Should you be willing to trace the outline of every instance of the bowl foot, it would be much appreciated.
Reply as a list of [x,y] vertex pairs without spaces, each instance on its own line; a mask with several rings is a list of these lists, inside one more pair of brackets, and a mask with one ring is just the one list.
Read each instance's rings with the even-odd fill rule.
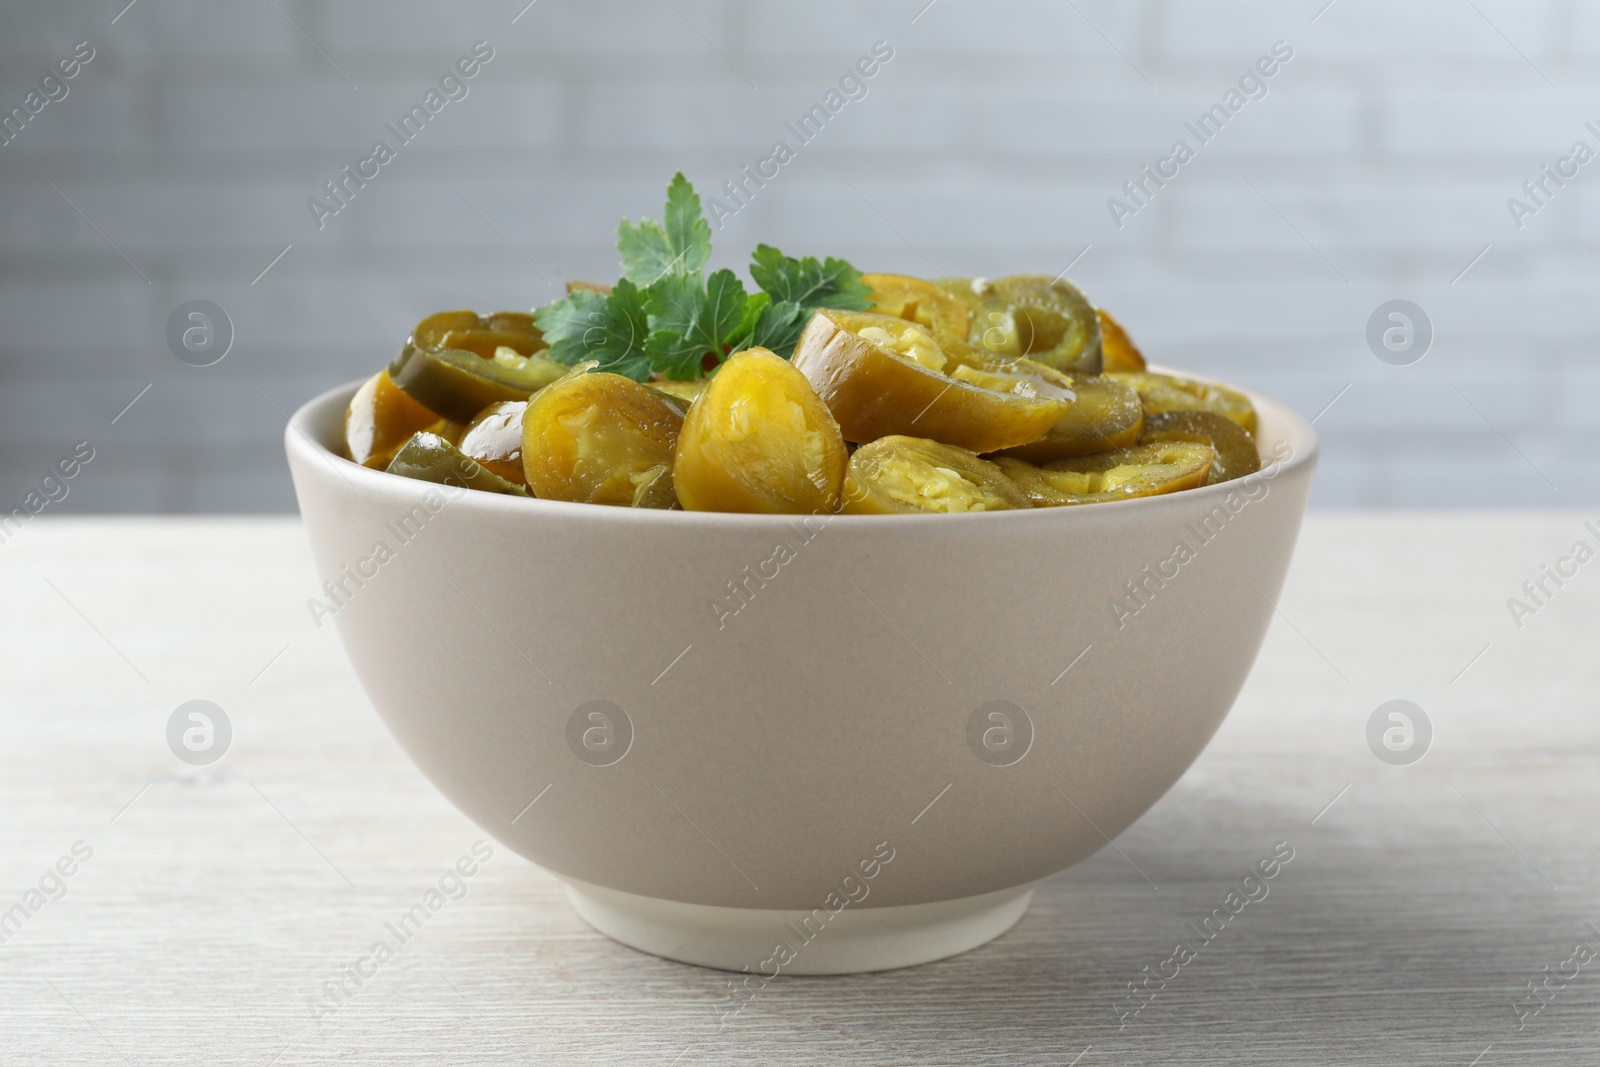
[[651,898],[567,879],[567,895],[578,914],[595,929],[621,943],[664,958],[711,968],[755,974],[824,975],[879,971],[929,962],[969,951],[1003,934],[1020,919],[1031,901],[1033,884],[955,900],[884,907],[848,906],[835,914],[822,907],[813,912],[708,906]]

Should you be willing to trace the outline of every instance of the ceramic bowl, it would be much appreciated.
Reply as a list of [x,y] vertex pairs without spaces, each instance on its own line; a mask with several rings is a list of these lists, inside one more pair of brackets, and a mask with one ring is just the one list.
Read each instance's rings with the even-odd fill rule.
[[1256,395],[1264,469],[1250,478],[1176,494],[1093,506],[950,516],[771,516],[634,510],[459,491],[365,469],[340,457],[343,412],[357,382],[306,403],[286,430],[287,455],[323,589],[307,605],[319,625],[334,624],[370,700],[407,753],[452,803],[500,842],[564,880],[579,915],[618,941],[669,958],[764,976],[876,970],[928,961],[970,949],[1004,932],[1023,914],[1036,883],[1099,850],[1166,793],[1215,733],[1251,670],[1289,564],[1317,462],[1315,431],[1284,405]]

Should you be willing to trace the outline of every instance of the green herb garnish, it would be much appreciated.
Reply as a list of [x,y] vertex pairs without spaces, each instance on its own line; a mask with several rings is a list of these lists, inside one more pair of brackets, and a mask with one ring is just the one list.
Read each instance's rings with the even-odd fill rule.
[[625,277],[618,281],[609,295],[580,290],[535,312],[536,321],[550,347],[549,357],[568,366],[587,360],[598,360],[598,370],[614,372],[640,381],[647,380],[651,367],[644,348],[649,329],[643,294]]
[[620,222],[617,231],[617,246],[621,257],[624,275],[638,286],[647,287],[669,275],[698,275],[709,258],[711,251],[711,228],[703,216],[700,200],[689,181],[679,171],[669,184],[664,212],[665,226],[647,218],[636,224],[625,219]]
[[668,186],[663,225],[652,220],[622,221],[617,229],[623,276],[608,295],[580,290],[533,312],[550,348],[549,357],[567,365],[595,359],[603,369],[644,382],[654,371],[668,378],[687,379],[702,377],[708,356],[717,364],[734,351],[761,345],[788,359],[806,324],[819,307],[864,311],[872,306],[869,289],[855,268],[841,259],[790,258],[771,245],[758,245],[749,272],[761,290],[750,294],[732,270],[720,269],[705,278],[703,271],[711,253],[710,229],[691,183],[678,172]]

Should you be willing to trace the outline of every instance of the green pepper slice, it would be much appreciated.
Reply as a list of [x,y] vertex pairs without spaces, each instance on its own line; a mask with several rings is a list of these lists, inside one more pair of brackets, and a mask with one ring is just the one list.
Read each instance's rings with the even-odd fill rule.
[[969,342],[1001,358],[1025,357],[1058,370],[1098,375],[1103,369],[1101,323],[1094,307],[1072,281],[1043,275],[1016,275],[996,280],[955,278],[938,281],[939,288],[965,302],[972,312]]
[[529,313],[499,311],[486,317],[469,310],[439,312],[422,320],[413,331],[412,341],[420,347],[431,349],[459,349],[473,352],[486,359],[492,358],[501,347],[508,347],[525,357],[548,347]]
[[1066,411],[1072,393],[1040,377],[1024,359],[999,364],[960,341],[939,340],[925,327],[896,317],[823,308],[815,313],[795,348],[792,361],[831,410],[845,439],[862,444],[889,435],[912,435],[941,441],[977,452],[990,452],[1034,441],[1048,433]]
[[[1069,374],[1040,367],[1037,373],[1070,392],[1072,400],[1067,409],[1046,435],[1036,441],[1003,450],[998,454],[1037,463],[1044,463],[1065,458],[1130,447],[1139,442],[1146,415],[1139,395],[1133,388],[1104,375]],[[1015,365],[1039,367],[1027,359],[1019,359]]]
[[1205,485],[1216,455],[1210,445],[1185,441],[1155,443],[1052,462],[1042,468],[1007,456],[997,460],[1000,468],[1036,507],[1091,504],[1173,493]]
[[393,383],[424,406],[454,421],[467,423],[492,403],[527,400],[533,393],[566,374],[571,369],[538,354],[524,357],[504,349],[493,358],[484,358],[468,350],[452,348],[426,349],[409,340],[388,371]]
[[1145,420],[1139,444],[1176,441],[1195,442],[1210,445],[1216,453],[1207,485],[1239,478],[1257,472],[1260,468],[1260,456],[1254,439],[1238,423],[1227,417],[1210,411],[1182,410],[1151,413]]
[[530,496],[526,489],[496,475],[466,455],[456,446],[436,434],[419,431],[398,450],[386,469],[390,473],[404,477],[446,485],[509,495]]

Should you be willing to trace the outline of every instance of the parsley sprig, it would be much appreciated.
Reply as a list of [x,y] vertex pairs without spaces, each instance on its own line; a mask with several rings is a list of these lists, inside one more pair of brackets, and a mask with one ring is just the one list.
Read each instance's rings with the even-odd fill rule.
[[854,267],[842,259],[793,258],[766,244],[757,245],[749,271],[759,291],[748,292],[736,273],[725,268],[703,275],[711,250],[711,232],[692,184],[679,172],[669,184],[662,222],[621,220],[617,232],[623,275],[608,294],[580,290],[535,311],[536,321],[550,347],[549,357],[566,365],[595,359],[598,369],[644,381],[654,372],[675,380],[701,377],[708,356],[717,363],[733,352],[760,345],[788,358],[806,325],[818,307],[863,311],[871,307],[870,290]]

